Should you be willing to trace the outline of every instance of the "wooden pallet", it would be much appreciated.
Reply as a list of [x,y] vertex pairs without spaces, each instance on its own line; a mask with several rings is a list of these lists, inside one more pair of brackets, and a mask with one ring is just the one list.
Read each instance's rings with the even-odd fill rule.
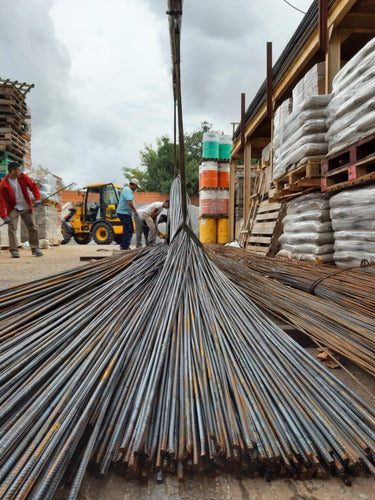
[[24,143],[22,146],[15,142],[4,141],[0,140],[0,151],[6,151],[15,155],[21,158],[23,158],[25,152],[25,148]]
[[274,255],[276,252],[277,241],[282,231],[282,219],[285,214],[285,205],[278,203],[271,203],[267,200],[260,203],[257,212],[254,222],[252,226],[250,235],[247,240],[245,247],[247,249],[261,255]]
[[252,189],[253,193],[250,197],[250,200],[248,216],[243,228],[240,232],[238,240],[239,244],[243,247],[246,247],[247,241],[251,231],[260,202],[269,196],[272,184],[272,171],[270,166],[264,166],[254,171],[255,176],[253,180]]
[[313,161],[308,161],[302,165],[291,171],[286,174],[278,180],[275,181],[275,192],[273,199],[282,202],[303,192],[309,191],[320,188],[321,180],[320,161],[315,160]]
[[[375,180],[375,152],[362,159],[350,164],[335,168],[331,170],[327,170],[322,177],[321,184],[321,191],[336,191],[339,189],[343,189]],[[325,167],[326,169],[329,163],[325,163]]]
[[348,167],[350,166],[374,157],[375,153],[375,134],[361,140],[345,149],[342,150],[335,154],[323,159],[321,163],[322,175],[325,175],[329,172],[342,167]]

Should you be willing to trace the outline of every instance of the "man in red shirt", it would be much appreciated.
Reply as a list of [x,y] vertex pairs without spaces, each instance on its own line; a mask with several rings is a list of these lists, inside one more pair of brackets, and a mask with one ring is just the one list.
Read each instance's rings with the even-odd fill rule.
[[18,245],[16,233],[18,225],[19,217],[21,217],[28,231],[30,247],[33,255],[38,256],[44,255],[39,248],[39,238],[35,221],[34,209],[29,192],[33,194],[35,199],[34,206],[37,206],[41,204],[39,188],[35,182],[29,177],[21,172],[21,168],[19,162],[10,162],[8,166],[8,173],[0,184],[0,196],[4,203],[6,219],[11,219],[8,226],[9,244],[9,250],[13,258],[19,258]]

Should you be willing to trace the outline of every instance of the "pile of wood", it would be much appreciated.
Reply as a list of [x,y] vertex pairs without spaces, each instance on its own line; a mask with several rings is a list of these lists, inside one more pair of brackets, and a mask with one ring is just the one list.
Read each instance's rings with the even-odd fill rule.
[[26,93],[35,85],[13,81],[0,79],[0,150],[8,153],[6,156],[16,160],[22,160],[26,152],[29,148],[27,142],[30,142],[29,127],[27,121],[30,117],[25,100]]

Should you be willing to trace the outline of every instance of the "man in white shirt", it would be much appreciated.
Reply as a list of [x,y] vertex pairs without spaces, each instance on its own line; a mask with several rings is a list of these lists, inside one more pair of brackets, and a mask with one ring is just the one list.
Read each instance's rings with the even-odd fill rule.
[[143,225],[146,224],[148,229],[147,245],[154,245],[156,241],[157,231],[157,216],[161,213],[163,209],[169,209],[169,198],[163,202],[155,202],[143,208],[138,210],[138,217],[135,217],[136,231],[136,246],[137,248],[141,247],[141,239],[143,231]]

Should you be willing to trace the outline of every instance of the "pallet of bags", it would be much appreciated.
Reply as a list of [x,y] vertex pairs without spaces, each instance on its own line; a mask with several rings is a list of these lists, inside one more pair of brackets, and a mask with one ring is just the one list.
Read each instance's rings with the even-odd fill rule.
[[289,177],[284,177],[289,172],[299,168],[299,177],[306,177],[306,172],[302,167],[310,161],[317,161],[320,167],[320,160],[327,154],[326,134],[327,130],[326,121],[326,107],[330,100],[330,95],[323,95],[324,89],[324,64],[317,64],[300,80],[293,90],[293,98],[283,102],[275,112],[273,150],[274,148],[274,180],[280,181],[285,180],[285,185],[281,188],[286,189],[290,181]]
[[344,190],[339,193],[332,196],[330,200],[330,213],[334,235],[334,259],[337,266],[344,267],[358,267],[369,264],[375,264],[375,185]]
[[332,97],[327,108],[327,121],[328,129],[327,133],[328,151],[327,158],[322,161],[322,191],[332,191],[349,187],[362,182],[368,182],[375,178],[375,38],[369,42],[340,70],[333,80],[332,89]]
[[375,133],[375,38],[373,38],[338,72],[333,81],[331,99],[327,107],[327,126],[328,156],[332,155],[365,137]]
[[334,240],[332,227],[330,219],[330,211],[329,198],[326,194],[318,193],[309,193],[303,195],[288,202],[287,207],[287,214],[283,220],[283,233],[279,239],[279,243],[282,247],[276,256],[296,260],[302,260],[315,262],[320,264],[333,262]]

